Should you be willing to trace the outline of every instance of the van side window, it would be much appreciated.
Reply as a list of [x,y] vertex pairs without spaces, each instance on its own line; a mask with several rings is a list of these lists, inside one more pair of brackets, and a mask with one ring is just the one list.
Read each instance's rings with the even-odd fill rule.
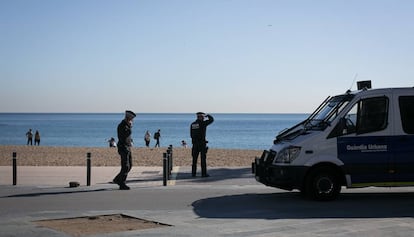
[[[352,107],[350,111],[344,117],[340,119],[338,123],[332,131],[327,138],[331,138],[344,135],[356,133],[356,134],[360,134],[383,130],[387,127],[388,123],[388,106],[389,102],[387,97],[376,97],[374,98],[362,99]],[[407,118],[407,121],[414,118],[414,112],[410,112],[411,117]],[[414,133],[414,126],[411,125],[410,131]],[[413,106],[414,98],[412,98],[410,108]],[[409,111],[414,111],[413,109]]]
[[377,97],[375,98],[370,98],[361,100],[358,104],[357,125],[356,133],[360,134],[383,130],[387,127],[388,123],[388,97]]
[[400,96],[399,99],[400,114],[402,122],[402,126],[405,133],[410,134],[414,134],[414,96]]
[[346,135],[347,134],[355,133],[356,131],[357,117],[358,108],[358,104],[355,104],[351,110],[348,113],[345,117],[346,124],[345,128],[346,130],[344,131]]

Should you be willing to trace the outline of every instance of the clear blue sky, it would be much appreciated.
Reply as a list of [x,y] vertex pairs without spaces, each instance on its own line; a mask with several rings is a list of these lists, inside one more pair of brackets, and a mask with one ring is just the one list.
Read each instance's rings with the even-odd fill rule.
[[258,0],[210,0],[206,1],[158,0],[139,1],[75,0],[68,1],[50,0],[0,0],[0,112],[121,112],[128,108],[138,112],[189,112],[204,111],[212,113],[293,113],[310,112],[327,96],[345,92],[352,84],[354,77],[358,74],[357,80],[372,80],[374,87],[397,87],[414,86],[414,0],[328,0],[324,1]]

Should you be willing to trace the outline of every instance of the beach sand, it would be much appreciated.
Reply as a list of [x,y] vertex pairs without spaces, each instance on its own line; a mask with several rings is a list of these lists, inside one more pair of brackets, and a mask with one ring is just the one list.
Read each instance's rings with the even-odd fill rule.
[[[18,166],[86,166],[87,152],[91,152],[91,162],[92,166],[120,166],[119,156],[116,148],[102,147],[67,147],[25,146],[18,146],[0,145],[0,166],[12,166],[12,154],[16,151],[17,163]],[[250,167],[255,157],[261,156],[262,150],[225,149],[212,149],[210,148],[207,155],[207,165],[210,167]],[[167,151],[167,147],[159,148],[132,148],[133,166],[162,166],[163,154]],[[173,158],[174,166],[191,166],[191,148],[181,148],[173,148]],[[200,157],[197,162],[200,163]]]

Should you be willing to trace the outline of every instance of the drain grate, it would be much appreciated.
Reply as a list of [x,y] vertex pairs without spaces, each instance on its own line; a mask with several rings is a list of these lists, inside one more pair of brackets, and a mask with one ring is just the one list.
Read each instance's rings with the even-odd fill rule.
[[161,223],[142,219],[129,216],[122,214],[114,214],[112,215],[105,215],[71,218],[34,221],[38,226],[45,227],[59,231],[64,232],[73,236],[89,235],[120,232],[126,231],[139,230],[172,226],[170,225]]

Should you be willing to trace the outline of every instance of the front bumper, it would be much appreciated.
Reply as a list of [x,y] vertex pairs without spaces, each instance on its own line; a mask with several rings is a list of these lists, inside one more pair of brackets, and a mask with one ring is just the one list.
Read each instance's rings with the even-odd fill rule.
[[278,188],[286,190],[302,189],[303,183],[304,178],[308,167],[302,166],[286,166],[274,165],[268,162],[266,162],[261,158],[256,158],[252,166],[252,171],[255,175],[256,180],[264,185]]

